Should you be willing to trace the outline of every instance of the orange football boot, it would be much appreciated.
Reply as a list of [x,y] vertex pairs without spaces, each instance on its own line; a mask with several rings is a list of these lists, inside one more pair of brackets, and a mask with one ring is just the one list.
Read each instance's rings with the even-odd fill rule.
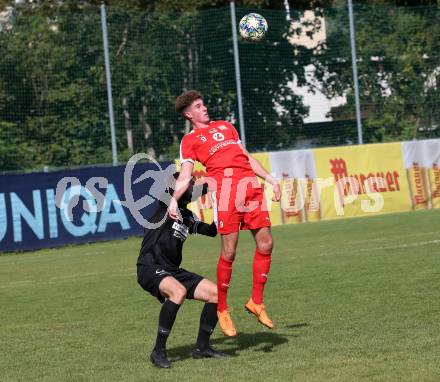
[[236,330],[229,313],[228,310],[221,311],[223,312],[217,311],[217,313],[219,325],[221,329],[225,335],[231,337],[235,337],[237,333],[236,334]]
[[274,329],[274,324],[268,316],[266,312],[265,307],[263,304],[256,304],[251,297],[247,303],[246,302],[245,308],[248,312],[254,314],[257,318],[260,323],[270,329]]

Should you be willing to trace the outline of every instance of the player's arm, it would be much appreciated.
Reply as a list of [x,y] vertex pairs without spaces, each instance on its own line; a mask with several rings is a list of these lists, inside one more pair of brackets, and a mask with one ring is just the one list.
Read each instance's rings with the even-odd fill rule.
[[179,217],[177,216],[178,206],[178,201],[188,188],[192,175],[194,165],[191,161],[186,161],[181,164],[180,174],[176,181],[176,186],[168,208],[168,213],[170,217],[175,220]]
[[279,201],[281,196],[281,192],[280,187],[277,180],[268,173],[257,159],[253,158],[245,148],[243,145],[239,144],[243,151],[248,157],[252,169],[255,174],[256,175],[272,185],[274,193],[273,201]]
[[206,236],[215,237],[217,234],[217,228],[215,222],[208,224],[201,221],[198,217],[194,215],[192,211],[187,208],[183,212],[184,216],[188,219],[189,223],[189,232],[192,234],[201,234]]
[[215,237],[217,234],[217,228],[215,223],[209,224],[205,223],[202,221],[197,221],[197,219],[194,223],[192,231],[195,233],[201,234],[206,236]]

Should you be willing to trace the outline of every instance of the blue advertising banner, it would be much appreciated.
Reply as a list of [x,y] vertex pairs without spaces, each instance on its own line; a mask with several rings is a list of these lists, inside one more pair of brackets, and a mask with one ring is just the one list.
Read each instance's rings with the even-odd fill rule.
[[152,163],[129,162],[127,166],[85,168],[58,172],[0,176],[0,252],[27,250],[59,246],[71,243],[80,243],[123,238],[134,235],[142,235],[144,222],[152,214],[153,203],[164,189],[164,182],[174,170],[172,162]]

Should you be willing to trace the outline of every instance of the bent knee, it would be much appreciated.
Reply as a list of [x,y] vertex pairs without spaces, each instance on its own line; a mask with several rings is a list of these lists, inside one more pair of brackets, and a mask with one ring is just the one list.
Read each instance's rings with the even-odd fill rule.
[[175,287],[169,294],[169,300],[170,300],[175,303],[181,305],[184,301],[186,297],[187,291],[183,286],[178,286],[180,287]]
[[234,249],[222,249],[221,252],[221,256],[227,260],[229,261],[233,261],[235,260],[236,252]]
[[267,239],[258,243],[257,248],[258,251],[263,254],[268,254],[269,256],[272,252],[273,246],[273,242],[272,238],[268,239]]
[[208,296],[208,301],[206,302],[213,303],[218,303],[218,292],[216,287],[211,290]]

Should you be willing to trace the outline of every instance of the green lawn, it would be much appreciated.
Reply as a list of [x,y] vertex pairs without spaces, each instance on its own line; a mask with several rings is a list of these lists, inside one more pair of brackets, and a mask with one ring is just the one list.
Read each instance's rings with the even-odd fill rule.
[[[265,301],[269,313],[278,327],[272,331],[266,330],[244,312],[243,306],[250,294],[253,245],[249,233],[244,232],[241,237],[228,299],[239,334],[236,339],[225,338],[217,328],[212,341],[217,348],[231,354],[227,360],[193,360],[189,355],[197,333],[201,302],[187,301],[180,311],[168,342],[171,370],[158,370],[149,363],[148,356],[154,342],[160,304],[136,284],[135,265],[141,238],[0,256],[0,381],[320,381],[440,381],[440,210],[278,227],[274,228],[275,248]],[[219,244],[219,238],[192,237],[186,245],[183,266],[214,280]]]

